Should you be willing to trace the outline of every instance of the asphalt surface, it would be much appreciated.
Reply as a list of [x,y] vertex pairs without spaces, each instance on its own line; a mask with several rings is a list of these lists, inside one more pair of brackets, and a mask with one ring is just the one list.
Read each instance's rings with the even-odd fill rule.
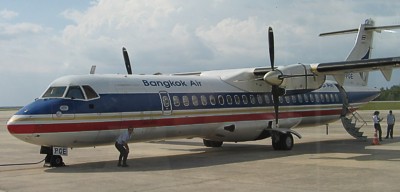
[[[7,191],[147,191],[155,192],[166,191],[294,191],[400,191],[399,173],[400,169],[400,127],[394,126],[395,139],[384,140],[380,145],[371,145],[373,134],[372,111],[361,111],[360,113],[368,123],[362,130],[369,137],[367,141],[359,141],[352,138],[344,129],[339,121],[329,125],[329,134],[327,135],[325,126],[296,129],[303,136],[302,140],[295,138],[295,145],[292,151],[273,151],[270,139],[258,141],[238,143],[226,143],[220,148],[208,148],[203,146],[201,139],[177,140],[148,143],[140,143],[130,144],[131,150],[128,161],[130,167],[126,168],[116,167],[118,154],[114,146],[108,146],[92,148],[80,148],[69,150],[69,156],[63,158],[67,166],[57,168],[43,167],[43,163],[18,166],[0,166],[0,192]],[[40,147],[22,142],[9,134],[6,128],[6,122],[15,111],[0,111],[0,164],[40,162],[45,156],[38,153]],[[382,125],[384,136],[386,133],[386,126],[384,121]],[[400,110],[393,113],[400,118]],[[382,111],[382,117],[387,113]]]

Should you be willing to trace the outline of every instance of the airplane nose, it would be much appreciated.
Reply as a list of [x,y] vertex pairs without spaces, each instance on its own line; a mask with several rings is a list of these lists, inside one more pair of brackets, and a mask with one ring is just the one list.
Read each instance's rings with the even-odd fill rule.
[[7,124],[7,128],[9,133],[18,138],[17,135],[22,134],[29,134],[33,133],[34,126],[29,124],[24,123],[25,120],[26,122],[26,118],[22,117],[18,115],[14,115],[8,120]]
[[7,129],[10,134],[17,138],[18,138],[18,135],[17,135],[19,131],[18,132],[18,128],[16,124],[17,120],[18,119],[14,116],[16,115],[13,116],[8,120],[7,125]]

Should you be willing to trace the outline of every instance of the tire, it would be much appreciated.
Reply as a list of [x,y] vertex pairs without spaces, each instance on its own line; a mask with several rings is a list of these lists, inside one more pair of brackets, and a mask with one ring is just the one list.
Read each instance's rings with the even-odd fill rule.
[[274,150],[282,150],[281,142],[280,139],[281,141],[280,135],[282,134],[272,134],[272,146]]
[[292,134],[290,133],[283,134],[279,133],[280,134],[274,134],[272,137],[272,145],[274,150],[290,150],[293,148],[294,144],[294,140]]
[[294,141],[293,137],[291,133],[286,133],[288,134],[281,134],[280,136],[281,150],[290,150],[292,149],[294,145]]
[[53,167],[59,167],[64,166],[64,163],[62,157],[58,155],[52,155],[50,161],[50,166]]
[[222,141],[215,141],[203,139],[203,142],[204,146],[209,147],[221,147],[223,143]]

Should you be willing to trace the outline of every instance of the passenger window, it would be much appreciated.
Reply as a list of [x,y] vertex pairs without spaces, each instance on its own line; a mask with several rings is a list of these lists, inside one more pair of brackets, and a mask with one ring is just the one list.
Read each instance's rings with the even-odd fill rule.
[[304,100],[307,104],[309,101],[307,94],[302,95],[304,96]]
[[246,95],[242,95],[243,104],[248,104],[248,99]]
[[184,96],[182,97],[184,106],[187,106],[185,107],[189,106],[189,100],[188,96]]
[[87,99],[93,99],[99,97],[97,93],[89,86],[87,85],[83,85],[82,87],[87,97]]
[[207,104],[207,100],[206,96],[202,95],[201,96],[201,101],[203,106],[206,106]]
[[310,100],[313,104],[314,102],[314,95],[312,94],[308,95],[310,96]]
[[339,98],[338,94],[335,94],[334,96],[336,100],[336,102],[339,102]]
[[331,92],[330,97],[332,102],[335,102],[335,99],[333,94]]
[[64,93],[66,89],[66,87],[64,86],[62,87],[52,87],[48,88],[46,92],[43,94],[42,98],[52,98],[63,97]]
[[169,108],[170,106],[170,102],[168,96],[164,96],[162,97],[163,101],[163,104],[165,108]]
[[315,94],[315,100],[318,104],[320,102],[320,98],[318,94]]
[[179,105],[180,107],[180,101],[178,96],[173,96],[173,100],[174,106],[178,107]]
[[297,102],[296,97],[297,96],[293,95],[291,97],[293,103],[296,103]]
[[271,101],[269,95],[265,94],[267,95],[264,95],[266,103],[269,104]]
[[240,103],[240,97],[238,95],[234,95],[235,103],[235,104],[239,105]]
[[224,105],[224,99],[222,95],[218,95],[218,101],[220,105]]
[[330,98],[328,94],[325,94],[325,100],[328,102],[330,102]]
[[229,105],[232,105],[233,101],[231,96],[229,95],[226,96],[227,102]]
[[303,103],[303,99],[301,94],[298,94],[297,96],[299,103]]
[[255,104],[256,103],[256,99],[255,99],[254,95],[250,95],[250,100],[251,104]]
[[209,96],[209,97],[211,105],[215,105],[216,104],[216,100],[214,96],[212,95]]
[[285,96],[285,100],[287,104],[288,103],[289,105],[290,101],[290,96]]
[[324,95],[322,94],[319,95],[322,103],[326,102],[325,101]]
[[279,96],[279,101],[282,105],[283,103],[283,96]]
[[194,106],[198,106],[199,104],[197,96],[193,95],[192,98],[192,102]]
[[81,88],[78,86],[70,86],[67,93],[66,98],[77,99],[85,99],[82,92]]
[[263,102],[262,96],[259,94],[258,93],[257,98],[258,104],[262,104]]

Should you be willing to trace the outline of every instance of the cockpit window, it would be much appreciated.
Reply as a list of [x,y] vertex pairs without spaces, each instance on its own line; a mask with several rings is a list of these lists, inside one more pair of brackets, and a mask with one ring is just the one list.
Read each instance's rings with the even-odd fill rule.
[[60,87],[52,87],[48,88],[48,90],[43,94],[42,98],[58,98],[63,97],[64,93],[66,89],[65,85]]
[[87,99],[91,99],[99,97],[97,93],[92,89],[93,88],[87,85],[83,85],[82,87],[85,93],[86,93]]
[[77,99],[85,99],[81,89],[79,86],[70,86],[66,95],[66,98]]

